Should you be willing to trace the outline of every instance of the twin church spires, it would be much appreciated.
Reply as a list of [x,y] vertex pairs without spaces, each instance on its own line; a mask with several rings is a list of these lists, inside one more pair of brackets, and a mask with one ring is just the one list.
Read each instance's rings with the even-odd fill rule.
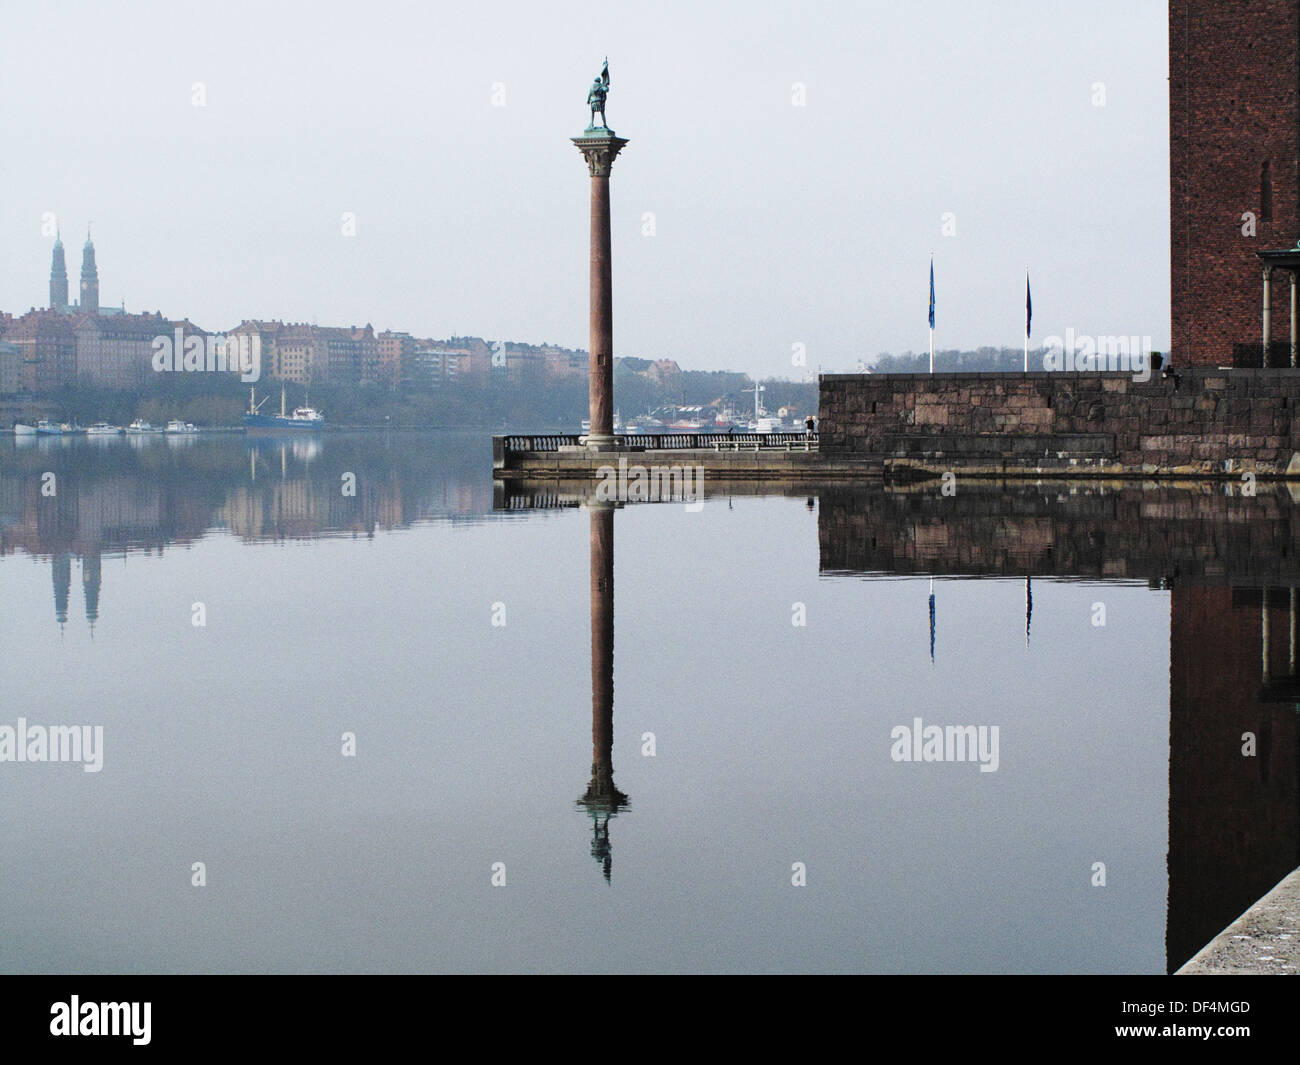
[[[87,239],[84,246],[80,282],[80,303],[78,308],[82,313],[99,314],[99,282],[94,247],[88,226]],[[61,313],[68,313],[70,309],[68,301],[68,280],[64,249],[60,234],[56,232],[56,241],[53,249],[50,279],[50,308]]]

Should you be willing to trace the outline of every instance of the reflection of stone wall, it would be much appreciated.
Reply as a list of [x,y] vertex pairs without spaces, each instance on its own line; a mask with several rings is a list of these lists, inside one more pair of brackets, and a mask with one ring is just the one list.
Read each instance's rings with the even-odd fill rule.
[[1300,392],[1300,370],[1234,370],[1182,369],[1179,387],[1155,374],[1148,382],[1136,382],[1129,373],[1003,373],[822,375],[819,426],[822,453],[946,459],[955,467],[1008,463],[1059,467],[1058,453],[1110,464],[1128,472],[1223,473],[1226,459],[1234,461],[1234,471],[1282,472],[1300,447],[1300,422],[1291,418]]
[[1046,575],[1190,581],[1201,583],[1288,581],[1300,583],[1300,509],[1285,488],[1262,486],[1257,497],[1228,496],[1219,484],[1144,489],[1134,482],[1107,488],[1053,483],[1005,491],[989,482],[959,482],[955,496],[943,496],[938,482],[906,492],[876,488],[820,490],[819,522],[820,570],[1005,576]]
[[[1261,703],[1261,609],[1258,590],[1253,597],[1231,589],[1175,586],[1171,594],[1171,691],[1168,964],[1172,972],[1300,863],[1300,733],[1296,703]],[[1274,675],[1288,671],[1289,633],[1289,590],[1275,587],[1269,594],[1270,664]],[[1242,734],[1257,734],[1257,757],[1242,756]]]

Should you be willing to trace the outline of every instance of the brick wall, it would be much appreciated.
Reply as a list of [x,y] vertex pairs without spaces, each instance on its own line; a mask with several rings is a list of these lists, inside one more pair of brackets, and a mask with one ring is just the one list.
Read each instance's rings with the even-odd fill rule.
[[[1300,148],[1300,53],[1300,5],[1294,0],[1170,0],[1169,11],[1171,222],[1171,352],[1176,365],[1232,365],[1235,344],[1260,344],[1262,328],[1262,265],[1255,255],[1258,250],[1292,247],[1299,236],[1297,153]],[[1275,339],[1284,334],[1289,277],[1274,274]],[[1267,160],[1272,179],[1272,221],[1265,221],[1261,199],[1261,169]],[[1242,235],[1244,212],[1256,214],[1256,236]]]

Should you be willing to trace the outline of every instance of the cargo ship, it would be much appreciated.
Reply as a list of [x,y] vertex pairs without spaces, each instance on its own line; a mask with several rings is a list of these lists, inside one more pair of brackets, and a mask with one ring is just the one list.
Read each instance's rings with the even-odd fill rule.
[[[309,406],[296,407],[291,414],[286,413],[284,388],[282,388],[280,414],[259,414],[260,403],[255,401],[255,389],[250,389],[250,407],[243,417],[244,426],[246,430],[284,429],[302,431],[321,431],[324,427],[324,419],[322,414]],[[261,402],[265,404],[265,397]]]

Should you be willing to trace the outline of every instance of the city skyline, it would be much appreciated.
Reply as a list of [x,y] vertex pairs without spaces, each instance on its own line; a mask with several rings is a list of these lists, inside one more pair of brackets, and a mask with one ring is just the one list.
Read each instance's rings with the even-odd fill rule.
[[[610,126],[633,141],[613,198],[616,354],[676,358],[694,367],[798,378],[791,346],[804,344],[809,368],[853,368],[859,359],[925,346],[928,255],[936,254],[939,348],[1017,344],[1025,263],[1033,267],[1037,333],[1151,334],[1155,349],[1168,348],[1166,21],[1163,7],[1046,13],[1014,3],[974,14],[949,5],[902,14],[882,8],[827,23],[819,9],[776,4],[751,13],[743,41],[728,33],[726,10],[685,13],[646,27],[604,11],[573,20],[511,7],[434,27],[406,8],[347,14],[347,35],[263,11],[257,42],[246,41],[240,17],[148,19],[144,3],[123,19],[83,6],[15,18],[92,32],[59,34],[74,74],[11,118],[11,184],[2,217],[13,254],[0,267],[0,306],[25,309],[43,302],[26,263],[48,261],[54,237],[41,232],[50,212],[70,235],[87,218],[113,258],[103,271],[102,305],[173,309],[205,324],[264,318],[372,323],[428,336],[520,337],[581,350],[586,320],[572,281],[583,277],[581,172],[567,139],[581,130],[583,82],[611,55]],[[17,89],[44,59],[9,51],[0,83]],[[125,40],[150,63],[108,62]],[[113,135],[84,136],[87,123]]]

